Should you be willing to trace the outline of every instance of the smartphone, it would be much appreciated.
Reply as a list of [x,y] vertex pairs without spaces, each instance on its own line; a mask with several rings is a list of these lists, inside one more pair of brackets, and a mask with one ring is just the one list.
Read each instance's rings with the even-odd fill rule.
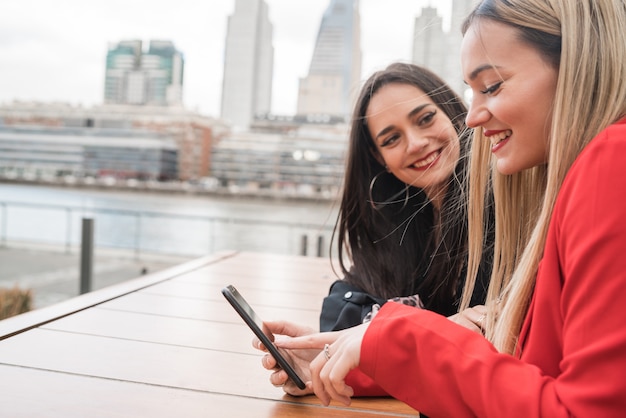
[[277,347],[273,343],[270,338],[264,331],[264,326],[263,322],[234,286],[228,285],[222,289],[222,293],[228,301],[251,329],[276,360],[280,367],[287,372],[290,379],[301,389],[305,389],[305,384]]

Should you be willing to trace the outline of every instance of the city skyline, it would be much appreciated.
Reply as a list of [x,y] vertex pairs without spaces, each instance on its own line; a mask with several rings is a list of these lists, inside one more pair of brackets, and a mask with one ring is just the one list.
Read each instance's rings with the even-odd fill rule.
[[[172,41],[185,57],[183,102],[187,108],[211,116],[219,116],[227,17],[234,11],[234,0],[201,4],[187,0],[178,1],[175,10],[162,2],[137,0],[126,2],[118,0],[83,2],[76,0],[62,0],[51,2],[40,0],[24,0],[3,5],[0,20],[0,103],[5,104],[13,100],[50,102],[57,101],[89,106],[103,103],[104,81],[104,65],[108,45],[124,39],[159,39]],[[274,85],[272,95],[272,113],[295,114],[299,79],[307,73],[322,15],[329,2],[317,0],[267,0],[270,20],[274,28]],[[395,60],[410,61],[414,21],[424,6],[437,7],[446,24],[449,20],[450,1],[391,0],[382,4],[373,0],[361,0],[363,66],[361,78]]]

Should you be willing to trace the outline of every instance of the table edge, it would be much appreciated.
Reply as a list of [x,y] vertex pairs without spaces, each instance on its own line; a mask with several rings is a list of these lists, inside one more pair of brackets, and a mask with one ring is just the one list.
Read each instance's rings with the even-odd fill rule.
[[142,276],[117,284],[91,292],[80,295],[59,303],[0,320],[0,340],[5,339],[61,318],[94,306],[128,294],[200,268],[232,257],[239,253],[238,251],[223,251],[205,256],[153,273]]

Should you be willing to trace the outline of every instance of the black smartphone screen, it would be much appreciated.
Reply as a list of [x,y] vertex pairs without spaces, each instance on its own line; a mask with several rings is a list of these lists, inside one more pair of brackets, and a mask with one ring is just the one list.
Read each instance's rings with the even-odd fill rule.
[[228,301],[269,351],[283,370],[285,370],[290,378],[294,381],[298,388],[305,389],[305,384],[293,368],[270,339],[263,331],[263,322],[243,297],[234,286],[228,285],[222,289],[222,293]]

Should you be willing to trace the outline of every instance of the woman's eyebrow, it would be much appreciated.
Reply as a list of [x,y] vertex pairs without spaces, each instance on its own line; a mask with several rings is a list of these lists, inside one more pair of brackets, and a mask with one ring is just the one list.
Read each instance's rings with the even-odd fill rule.
[[433,104],[431,103],[425,103],[415,108],[409,113],[409,117],[412,117],[420,112],[425,108]]
[[486,70],[493,69],[497,69],[500,67],[489,64],[485,64],[478,67],[471,72],[469,76],[469,80],[472,81],[476,79],[481,72]]
[[[410,112],[409,111],[408,117],[412,117],[420,112],[425,108],[434,104],[430,103],[426,103],[421,105],[420,105],[415,108]],[[389,131],[393,129],[393,126],[388,126],[383,129],[377,134],[375,136],[373,139],[375,140],[389,132]]]

